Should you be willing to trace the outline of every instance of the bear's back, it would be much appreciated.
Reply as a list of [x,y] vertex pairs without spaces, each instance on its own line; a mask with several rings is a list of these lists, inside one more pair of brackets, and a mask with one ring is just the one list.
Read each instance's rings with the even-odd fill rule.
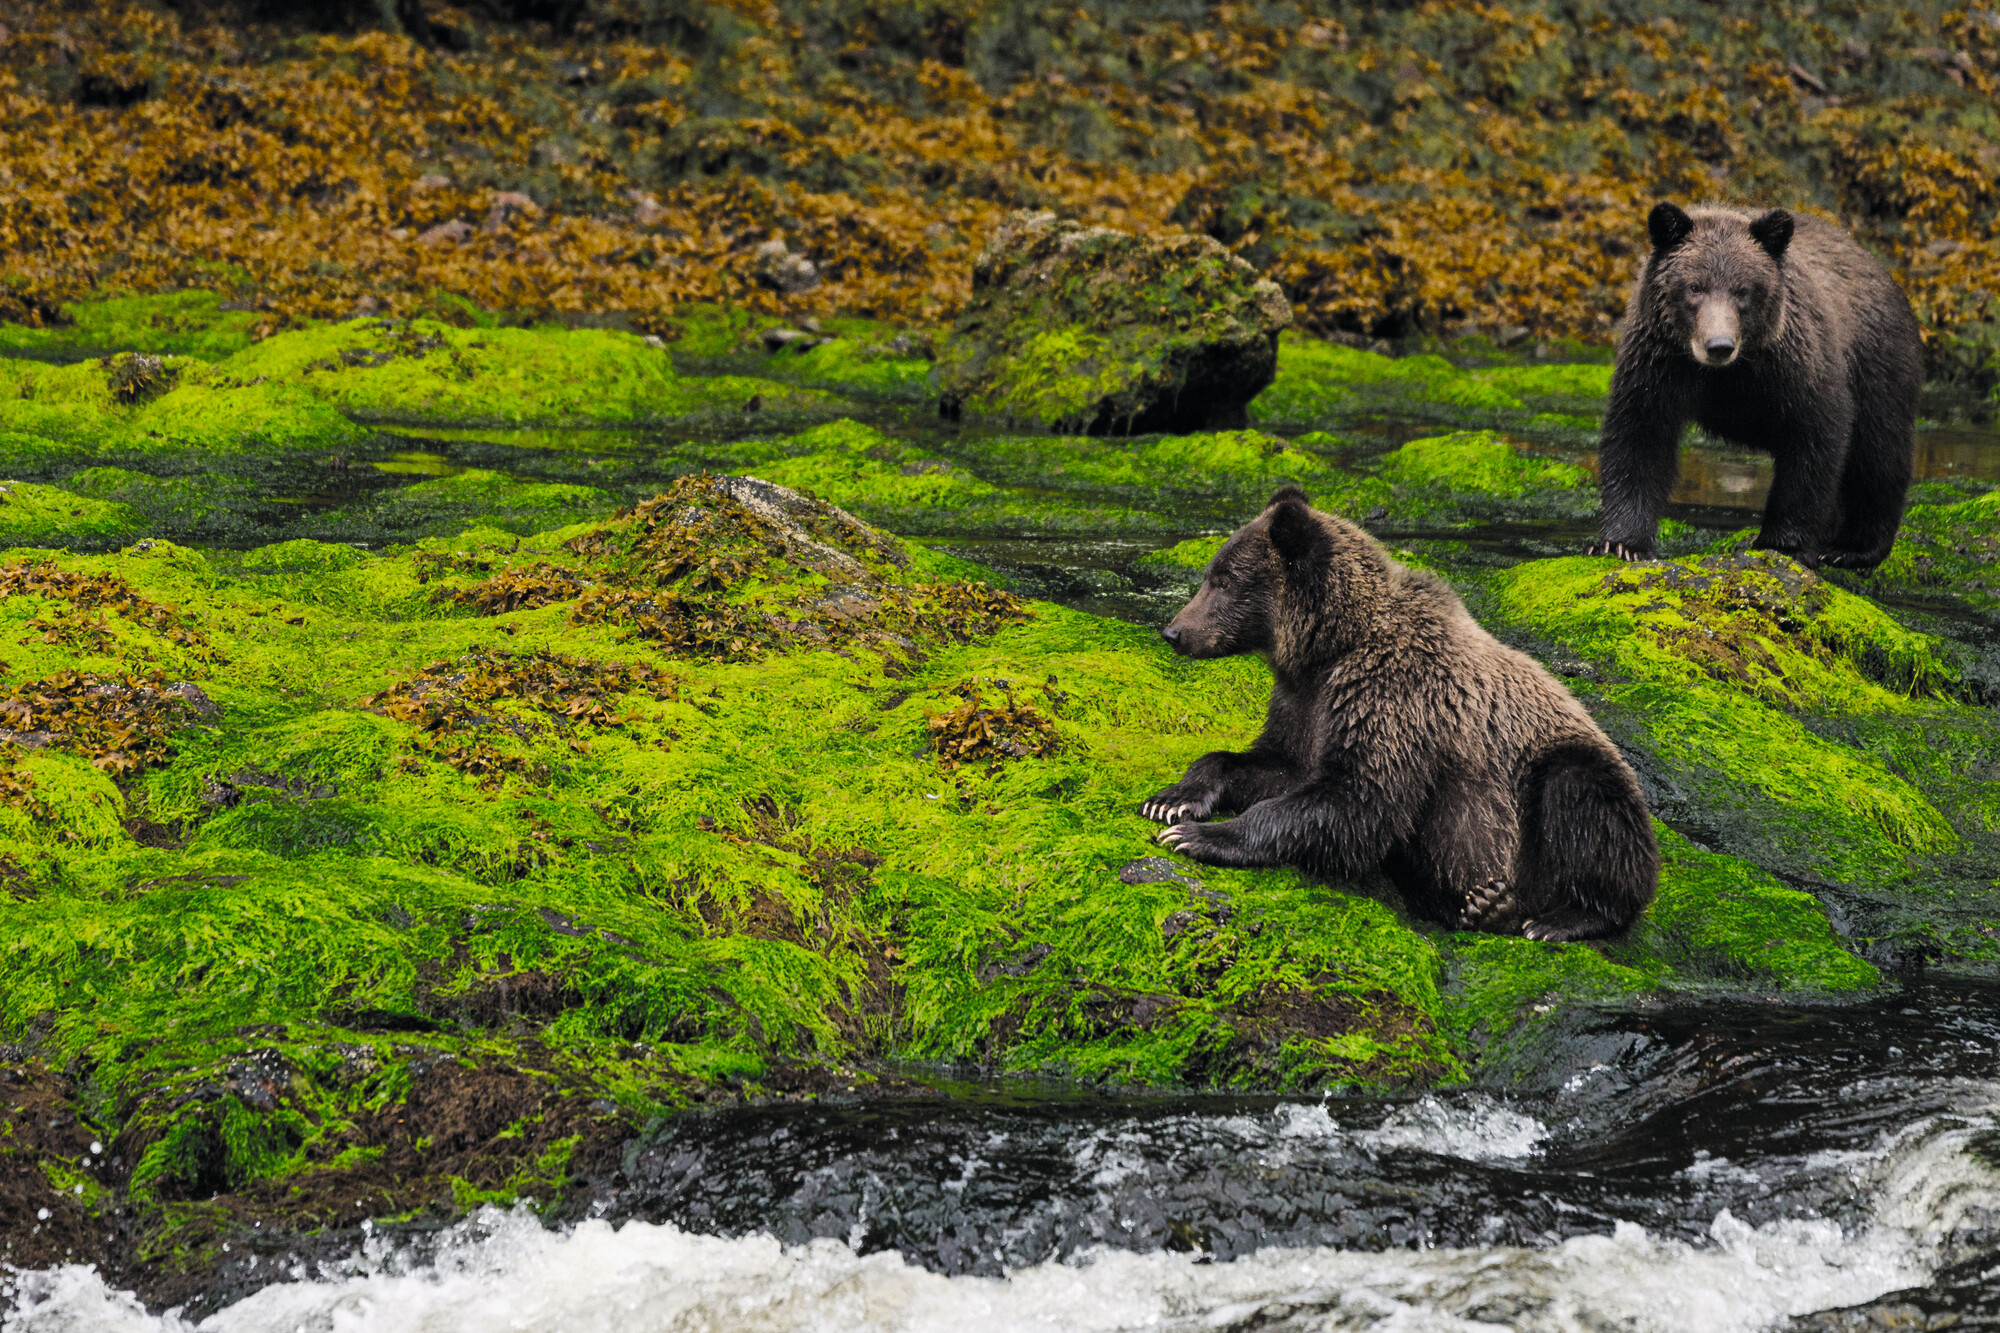
[[1504,762],[1546,749],[1549,745],[1602,737],[1597,726],[1567,688],[1532,657],[1497,640],[1471,616],[1456,593],[1438,577],[1426,571],[1393,564],[1384,624],[1388,632],[1421,647],[1428,660],[1413,674],[1440,683],[1461,700],[1464,718],[1479,728],[1477,749],[1485,749]]

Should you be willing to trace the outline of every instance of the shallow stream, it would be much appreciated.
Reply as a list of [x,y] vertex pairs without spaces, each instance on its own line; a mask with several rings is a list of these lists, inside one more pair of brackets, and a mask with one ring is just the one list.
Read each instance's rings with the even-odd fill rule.
[[587,1222],[549,1232],[530,1213],[490,1210],[442,1233],[369,1235],[345,1261],[308,1265],[278,1248],[244,1260],[283,1278],[195,1324],[146,1312],[80,1266],[17,1276],[8,1333],[204,1330],[944,1330],[1609,1330],[1900,1329],[2000,1327],[2000,986],[1915,981],[1865,1005],[1812,1009],[1731,1003],[1604,1019],[1565,1044],[1572,1061],[1505,1095],[1479,1090],[1407,1100],[1127,1097],[1028,1087],[939,1085],[949,1098],[730,1110],[683,1120],[628,1156],[625,1184]]

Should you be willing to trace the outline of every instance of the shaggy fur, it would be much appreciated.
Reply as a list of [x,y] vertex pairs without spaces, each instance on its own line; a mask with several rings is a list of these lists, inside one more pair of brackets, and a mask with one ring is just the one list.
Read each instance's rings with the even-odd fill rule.
[[[1383,865],[1416,914],[1450,925],[1549,940],[1586,939],[1624,931],[1654,896],[1659,856],[1648,811],[1630,767],[1567,690],[1532,660],[1492,639],[1435,576],[1396,565],[1361,529],[1311,508],[1298,488],[1287,488],[1220,550],[1199,592],[1162,632],[1178,653],[1199,659],[1258,651],[1272,663],[1275,684],[1263,733],[1247,752],[1210,752],[1140,810],[1168,827],[1159,840],[1194,860],[1225,866],[1292,865],[1323,876],[1347,876]],[[1236,812],[1227,822],[1199,823],[1219,811]]]
[[1632,560],[1656,558],[1657,522],[1677,476],[1679,439],[1689,419],[1730,443],[1771,453],[1776,471],[1756,546],[1787,552],[1804,563],[1871,569],[1887,557],[1897,533],[1913,468],[1915,419],[1923,366],[1919,328],[1906,297],[1876,260],[1839,228],[1780,209],[1757,214],[1707,206],[1687,211],[1662,202],[1648,219],[1653,250],[1631,299],[1613,380],[1601,445],[1602,537],[1591,551]]

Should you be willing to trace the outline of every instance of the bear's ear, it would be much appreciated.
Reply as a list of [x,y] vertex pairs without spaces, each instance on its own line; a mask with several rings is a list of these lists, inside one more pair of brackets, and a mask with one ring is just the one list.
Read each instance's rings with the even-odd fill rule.
[[1786,210],[1781,208],[1768,211],[1751,222],[1750,227],[1751,235],[1774,260],[1782,258],[1794,233],[1795,226],[1794,217]]
[[1297,566],[1311,551],[1323,534],[1298,488],[1292,487],[1280,492],[1274,504],[1268,511],[1271,515],[1270,538],[1274,547],[1288,568]]
[[1266,510],[1289,501],[1295,501],[1302,505],[1309,505],[1309,500],[1303,489],[1295,485],[1287,485],[1274,494],[1267,503]]
[[1693,221],[1686,212],[1673,203],[1664,201],[1655,205],[1648,218],[1649,234],[1656,252],[1669,252],[1686,240],[1693,230]]

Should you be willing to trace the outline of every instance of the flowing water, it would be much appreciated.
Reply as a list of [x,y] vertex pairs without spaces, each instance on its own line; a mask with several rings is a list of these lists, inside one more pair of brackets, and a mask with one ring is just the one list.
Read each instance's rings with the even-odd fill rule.
[[260,1265],[274,1282],[195,1323],[148,1311],[80,1266],[12,1276],[7,1333],[247,1333],[275,1330],[404,1333],[486,1330],[1238,1330],[1792,1330],[2000,1328],[2000,985],[1916,980],[1866,1004],[1821,1009],[1727,1003],[1597,1019],[1563,1044],[1568,1056],[1505,1095],[1485,1090],[1390,1099],[1136,1098],[1049,1088],[941,1085],[937,1099],[729,1110],[684,1120],[629,1154],[623,1185],[579,1225],[549,1231],[530,1212],[489,1210],[445,1232],[372,1233],[341,1261],[307,1263],[276,1248],[243,1259],[246,1290]]

